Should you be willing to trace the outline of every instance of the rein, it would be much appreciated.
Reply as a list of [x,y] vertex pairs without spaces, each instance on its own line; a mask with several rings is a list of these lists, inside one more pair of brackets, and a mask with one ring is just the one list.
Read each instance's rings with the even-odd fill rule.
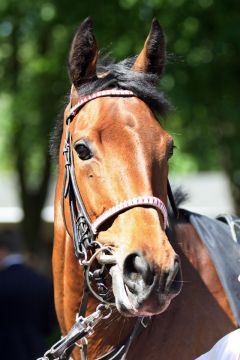
[[[76,256],[84,272],[84,288],[79,313],[76,318],[76,322],[71,329],[68,334],[55,344],[39,360],[50,360],[54,359],[65,360],[69,359],[71,353],[75,345],[80,347],[81,360],[87,360],[87,337],[92,334],[96,325],[102,320],[106,319],[111,316],[112,308],[116,304],[110,300],[112,294],[105,283],[104,272],[106,263],[112,265],[116,263],[113,250],[109,247],[103,246],[95,240],[101,226],[108,220],[114,216],[124,211],[137,206],[146,206],[154,208],[161,213],[163,220],[163,227],[165,231],[168,224],[168,217],[166,207],[162,200],[156,197],[148,195],[125,200],[119,203],[102,213],[93,222],[87,211],[77,185],[75,174],[72,149],[72,137],[70,131],[70,124],[83,106],[90,101],[100,97],[110,96],[131,97],[137,96],[130,90],[109,89],[103,90],[81,98],[79,102],[71,108],[66,120],[66,133],[64,143],[63,153],[65,161],[65,168],[64,183],[62,197],[62,209],[63,219],[67,232],[69,233],[66,222],[64,208],[64,200],[68,198],[71,218],[72,236]],[[150,318],[138,317],[131,335],[121,344],[115,347],[109,352],[100,357],[98,360],[119,360],[125,358],[128,351],[134,339],[138,336],[142,329],[146,327]],[[100,302],[95,312],[85,317],[90,291]],[[175,217],[177,213],[177,210],[172,193],[171,188],[168,181],[168,195]],[[99,268],[93,269],[93,264],[97,256]],[[76,342],[80,340],[80,344]]]

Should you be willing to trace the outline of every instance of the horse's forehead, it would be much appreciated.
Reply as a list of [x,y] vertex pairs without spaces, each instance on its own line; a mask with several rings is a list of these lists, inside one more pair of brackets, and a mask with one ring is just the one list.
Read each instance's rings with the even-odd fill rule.
[[130,127],[144,134],[153,132],[154,134],[159,133],[165,133],[151,110],[143,101],[136,97],[102,97],[89,102],[80,112],[78,116],[78,124],[82,130],[91,128],[95,130],[104,131],[119,131],[119,127],[123,132],[125,127]]

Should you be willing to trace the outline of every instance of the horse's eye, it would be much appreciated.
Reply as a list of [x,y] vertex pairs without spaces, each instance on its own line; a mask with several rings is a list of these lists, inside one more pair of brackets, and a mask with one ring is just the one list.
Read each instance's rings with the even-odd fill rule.
[[78,155],[81,160],[89,160],[93,155],[91,151],[87,145],[83,144],[76,144],[75,147],[75,151],[76,151]]
[[169,159],[173,156],[174,152],[174,149],[177,147],[173,144],[175,143],[171,143],[171,144],[168,151],[168,159]]

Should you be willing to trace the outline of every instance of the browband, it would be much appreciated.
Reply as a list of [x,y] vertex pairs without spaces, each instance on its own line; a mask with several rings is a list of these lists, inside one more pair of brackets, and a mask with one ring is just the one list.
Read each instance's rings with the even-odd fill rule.
[[129,90],[113,89],[106,89],[108,90],[104,90],[93,93],[92,94],[81,97],[79,101],[72,107],[71,106],[70,112],[68,116],[66,121],[73,118],[83,106],[84,105],[88,102],[99,97],[112,96],[131,97],[136,96],[133,92]]

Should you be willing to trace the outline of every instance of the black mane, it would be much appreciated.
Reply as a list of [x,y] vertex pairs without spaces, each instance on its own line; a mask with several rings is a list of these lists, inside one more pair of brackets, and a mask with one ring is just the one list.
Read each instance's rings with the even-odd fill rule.
[[[150,107],[153,112],[163,116],[168,111],[170,106],[169,103],[162,92],[159,92],[158,87],[159,77],[155,74],[139,72],[134,71],[131,69],[134,62],[135,58],[129,58],[118,63],[111,63],[108,58],[101,58],[97,65],[97,74],[107,74],[102,77],[97,77],[92,79],[79,87],[78,92],[79,96],[89,95],[90,94],[99,91],[113,88],[130,90],[134,92],[135,95],[146,103]],[[63,119],[59,117],[57,121],[51,137],[50,150],[52,156],[54,157],[58,156],[59,148],[61,140],[63,125]]]

